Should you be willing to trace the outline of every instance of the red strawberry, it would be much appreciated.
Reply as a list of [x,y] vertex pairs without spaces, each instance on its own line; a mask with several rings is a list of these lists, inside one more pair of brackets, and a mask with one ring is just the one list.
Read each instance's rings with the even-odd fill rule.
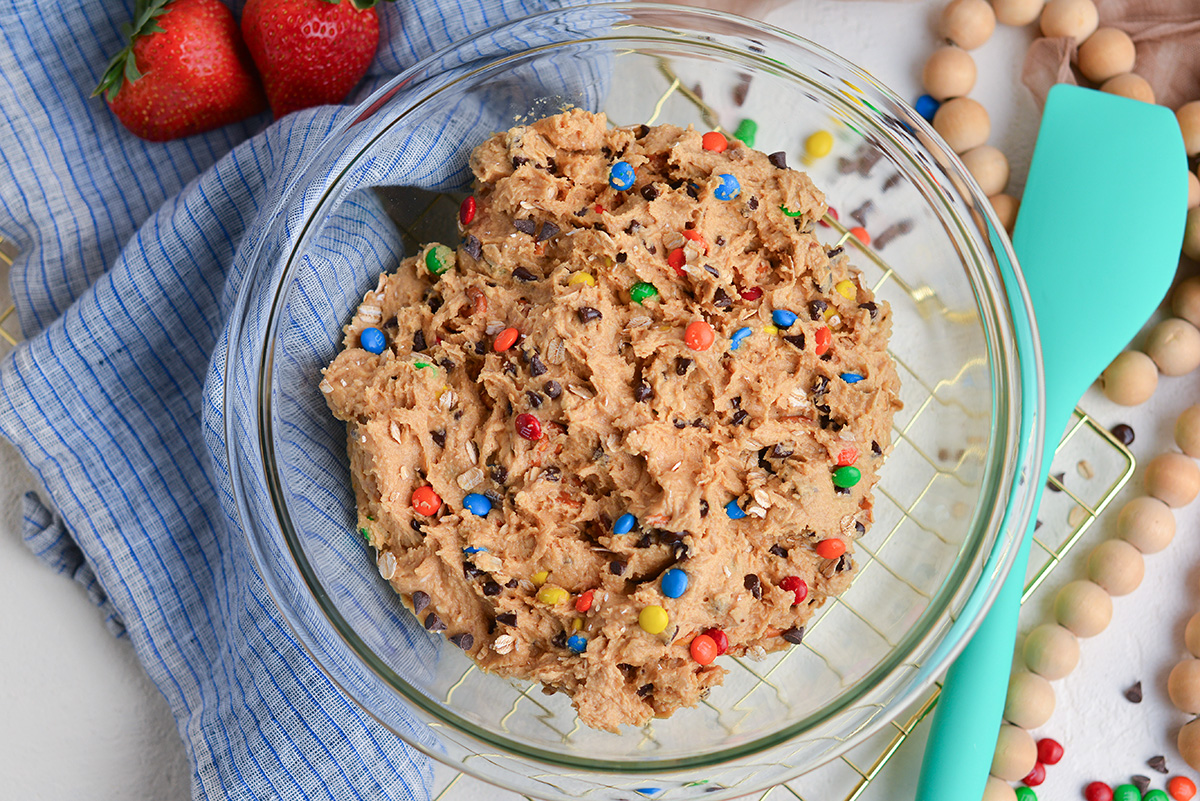
[[125,26],[130,43],[111,60],[93,96],[103,93],[112,111],[133,134],[151,141],[164,141],[196,134],[235,122],[266,110],[266,100],[230,10],[218,0],[137,0],[133,24]]
[[270,105],[277,119],[293,111],[313,106],[341,102],[364,75],[372,60],[378,43],[379,29],[375,0],[247,0],[241,22],[243,36],[262,78]]

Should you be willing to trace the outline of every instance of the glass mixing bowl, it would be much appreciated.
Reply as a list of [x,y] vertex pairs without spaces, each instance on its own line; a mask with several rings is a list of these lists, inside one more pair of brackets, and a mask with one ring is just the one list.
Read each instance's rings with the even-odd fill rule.
[[[715,13],[652,5],[603,5],[544,13],[463,41],[395,78],[328,132],[323,145],[258,231],[236,307],[226,364],[226,443],[242,525],[277,605],[314,660],[365,710],[415,747],[476,776],[539,798],[626,799],[651,789],[658,798],[728,798],[786,780],[844,752],[896,715],[946,666],[989,604],[1030,515],[1031,481],[1041,454],[1039,356],[1027,298],[1008,244],[977,185],[921,118],[867,74],[813,43],[768,26]],[[489,134],[569,106],[605,111],[615,125],[663,122],[732,131],[746,118],[757,122],[757,146],[809,171],[846,226],[864,222],[875,243],[865,248],[837,222],[819,230],[831,245],[840,241],[894,315],[893,353],[899,368],[905,407],[895,418],[894,446],[876,491],[875,524],[854,546],[861,571],[847,593],[825,605],[808,628],[803,644],[758,660],[722,658],[730,673],[699,707],[615,735],[581,726],[567,698],[483,673],[456,647],[423,629],[376,570],[374,555],[357,534],[342,424],[330,416],[319,388],[320,371],[340,349],[340,330],[376,279],[427,237],[457,243],[455,194],[469,185],[468,153]],[[818,129],[833,133],[833,153],[818,160],[805,157],[804,140]]]

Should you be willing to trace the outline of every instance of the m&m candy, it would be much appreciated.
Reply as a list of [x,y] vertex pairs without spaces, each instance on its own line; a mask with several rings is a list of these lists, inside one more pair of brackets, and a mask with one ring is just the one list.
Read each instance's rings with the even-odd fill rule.
[[849,488],[854,486],[861,480],[861,472],[858,468],[847,465],[836,469],[833,473],[833,482],[835,486],[842,488]]
[[374,354],[380,354],[384,350],[386,343],[386,339],[384,334],[379,328],[373,327],[366,327],[360,333],[360,344],[363,349]]
[[575,634],[567,639],[567,647],[573,652],[577,654],[582,654],[587,649],[587,638],[580,634]]
[[419,514],[426,516],[432,516],[438,511],[441,505],[442,501],[440,497],[432,487],[426,485],[416,488],[413,492],[411,498],[411,504],[413,509]]
[[746,517],[746,513],[739,506],[735,498],[726,504],[725,509],[729,518],[735,520],[741,519]]
[[622,535],[630,533],[636,525],[636,517],[631,513],[623,513],[616,521],[613,526],[613,534]]
[[701,139],[702,149],[718,153],[724,152],[727,148],[728,144],[726,137],[721,133],[716,131],[711,131],[704,134]]
[[740,195],[741,189],[740,183],[734,175],[726,173],[718,176],[720,183],[714,191],[713,194],[718,200],[727,201],[735,199]]
[[636,179],[634,168],[629,163],[622,161],[618,161],[611,166],[609,173],[609,182],[611,187],[619,191],[624,191],[632,188]]
[[715,335],[711,326],[706,321],[694,321],[685,328],[684,339],[685,343],[690,349],[700,351],[709,350],[715,339]]
[[796,322],[797,316],[794,312],[784,309],[777,309],[772,312],[772,322],[780,328],[787,328]]
[[660,587],[664,596],[671,598],[678,598],[683,595],[687,588],[689,581],[687,573],[680,569],[676,568],[671,568],[663,573],[660,583]]
[[651,605],[642,609],[639,614],[638,621],[640,627],[649,634],[658,634],[665,630],[669,622],[669,617],[667,612],[662,606],[656,605]]
[[733,332],[731,339],[730,350],[736,350],[743,341],[752,335],[752,329],[748,327],[741,327]]
[[843,555],[846,550],[846,545],[842,540],[835,538],[830,538],[818,542],[815,549],[819,557],[826,559],[835,559]]
[[694,661],[701,665],[707,665],[713,662],[718,654],[718,649],[716,644],[711,637],[705,634],[701,634],[694,637],[689,647],[689,651]]
[[463,506],[474,515],[485,518],[492,509],[492,503],[490,499],[483,495],[478,493],[470,493],[463,497]]

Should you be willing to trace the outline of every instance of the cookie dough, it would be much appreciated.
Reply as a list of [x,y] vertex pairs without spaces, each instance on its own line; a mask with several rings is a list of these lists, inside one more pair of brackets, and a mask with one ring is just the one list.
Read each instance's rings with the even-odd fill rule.
[[890,307],[875,299],[840,247],[827,251],[812,232],[827,205],[807,176],[734,140],[667,125],[609,129],[604,116],[574,110],[490,137],[471,156],[476,188],[459,213],[464,241],[454,250],[434,243],[381,278],[345,329],[344,347],[319,383],[335,416],[347,422],[349,455],[362,533],[377,550],[379,570],[431,631],[442,632],[486,670],[569,693],[584,723],[610,731],[695,705],[724,676],[720,654],[755,656],[799,645],[814,610],[848,586],[855,571],[854,544],[872,522],[872,496],[898,401],[898,378],[887,348]]

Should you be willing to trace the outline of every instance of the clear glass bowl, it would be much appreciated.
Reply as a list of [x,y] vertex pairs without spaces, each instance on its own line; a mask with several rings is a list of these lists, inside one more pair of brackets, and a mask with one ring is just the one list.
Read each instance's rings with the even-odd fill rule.
[[[868,75],[815,44],[768,26],[719,14],[653,5],[618,5],[548,12],[464,41],[397,77],[331,131],[260,232],[237,304],[227,357],[226,437],[241,522],[276,603],[311,656],[349,696],[411,745],[483,779],[541,798],[625,799],[653,787],[661,798],[727,798],[784,781],[846,751],[897,714],[947,665],[992,599],[1030,514],[1031,482],[1041,453],[1039,355],[1027,299],[1008,243],[981,192],[949,151],[912,110]],[[758,661],[723,659],[731,674],[699,707],[618,735],[582,727],[566,698],[482,673],[454,646],[424,631],[377,572],[371,551],[356,533],[343,426],[329,414],[319,389],[320,372],[340,347],[340,329],[382,270],[391,269],[423,237],[457,243],[454,196],[469,183],[468,154],[489,133],[569,107],[604,110],[616,125],[665,122],[733,130],[744,117],[756,120],[758,149],[787,151],[790,164],[808,169],[847,225],[861,217],[876,239],[873,248],[860,248],[839,224],[820,230],[831,242],[843,240],[868,281],[895,311],[892,351],[899,366],[905,409],[896,416],[894,446],[876,493],[876,524],[855,546],[861,570],[849,591],[823,608],[800,645]],[[834,134],[833,154],[805,163],[803,140],[817,129]]]

